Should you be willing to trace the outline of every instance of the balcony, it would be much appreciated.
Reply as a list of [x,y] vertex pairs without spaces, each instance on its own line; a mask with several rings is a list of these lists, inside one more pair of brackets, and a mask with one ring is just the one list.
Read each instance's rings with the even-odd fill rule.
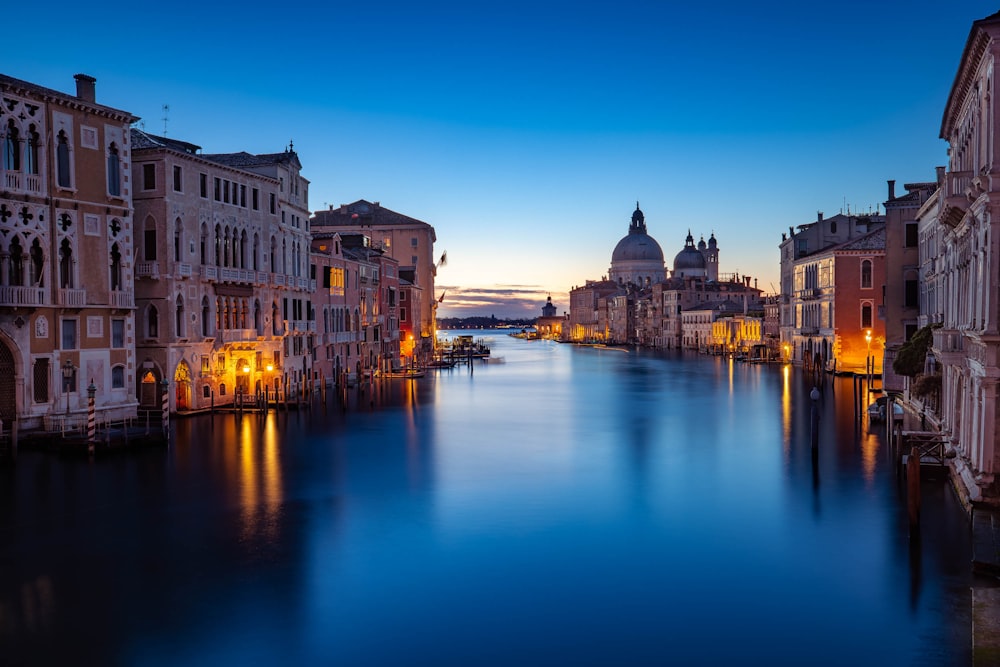
[[190,278],[192,275],[192,268],[191,264],[185,263],[176,263],[175,266],[175,278],[179,279],[186,278]]
[[941,329],[937,329],[933,331],[933,341],[932,345],[935,350],[941,353],[962,353],[964,350],[964,337],[961,332],[955,330]]
[[218,280],[218,267],[206,265],[202,265],[200,268],[200,276],[203,280],[216,281]]
[[256,272],[244,269],[217,267],[218,271],[219,279],[226,282],[254,283],[256,279]]
[[15,171],[5,171],[4,178],[5,189],[15,191],[36,194],[42,194],[42,183],[40,175],[36,174],[27,174]]
[[964,217],[970,203],[976,199],[978,194],[974,193],[972,171],[947,172],[944,184],[944,195],[940,218],[941,222],[953,228],[958,226]]
[[136,278],[144,278],[159,279],[159,267],[157,262],[153,261],[143,261],[136,264],[135,274]]
[[110,291],[110,304],[113,309],[134,309],[134,296],[133,292],[119,291]]
[[258,338],[257,330],[252,329],[223,329],[219,331],[219,340],[225,343],[246,342],[256,342]]
[[12,286],[5,285],[0,287],[0,306],[41,306],[45,304],[46,300],[46,290],[42,287],[34,287]]
[[796,297],[801,300],[813,300],[819,298],[822,294],[822,290],[819,288],[809,288],[805,289],[796,291]]
[[59,302],[63,307],[70,308],[83,308],[86,304],[86,290],[82,289],[60,289],[58,292]]
[[315,320],[292,320],[286,322],[291,327],[286,327],[289,332],[315,332]]

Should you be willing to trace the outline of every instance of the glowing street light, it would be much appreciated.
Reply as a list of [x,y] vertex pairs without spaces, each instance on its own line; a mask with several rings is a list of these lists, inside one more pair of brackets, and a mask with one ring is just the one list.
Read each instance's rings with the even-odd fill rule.
[[66,396],[66,414],[68,415],[70,410],[69,403],[69,396],[73,375],[76,368],[68,358],[62,367],[63,389]]
[[873,365],[870,352],[872,337],[871,329],[868,329],[865,334],[865,338],[867,346],[866,361],[866,369],[868,377],[867,379],[869,391],[871,389]]

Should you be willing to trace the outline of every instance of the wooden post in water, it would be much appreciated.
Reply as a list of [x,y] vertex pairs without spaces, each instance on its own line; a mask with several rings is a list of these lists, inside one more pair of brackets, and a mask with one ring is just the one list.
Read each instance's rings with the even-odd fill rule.
[[909,523],[911,534],[919,533],[920,515],[920,452],[918,447],[912,447],[910,453],[907,463],[907,492]]
[[818,389],[815,385],[810,392],[810,397],[812,401],[811,412],[811,446],[814,451],[818,451],[819,412],[818,407],[818,401],[821,395]]

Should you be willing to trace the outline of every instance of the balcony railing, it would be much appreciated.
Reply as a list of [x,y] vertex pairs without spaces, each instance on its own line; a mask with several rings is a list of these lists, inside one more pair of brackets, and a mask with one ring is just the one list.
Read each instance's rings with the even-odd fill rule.
[[121,291],[110,291],[110,304],[112,308],[119,309],[134,309],[134,296],[133,292]]
[[941,222],[955,228],[962,220],[969,206],[971,200],[976,198],[972,187],[973,171],[954,171],[947,173],[944,185],[944,203],[941,213]]
[[153,261],[143,261],[136,264],[135,273],[136,278],[148,278],[159,279],[159,267],[157,262]]
[[251,283],[255,282],[256,276],[256,272],[243,269],[219,267],[219,279],[223,281],[232,282],[240,282]]
[[801,300],[810,300],[818,298],[822,295],[822,290],[819,288],[805,288],[807,289],[798,290],[796,294],[797,298]]
[[192,273],[192,268],[191,264],[187,263],[179,263],[175,265],[175,278],[187,278],[191,277]]
[[31,193],[42,193],[41,177],[36,174],[26,174],[21,172],[11,171],[4,172],[4,179],[5,189]]
[[60,289],[58,292],[60,305],[71,308],[83,308],[86,304],[86,290],[82,289]]
[[252,329],[223,329],[219,331],[221,341],[226,343],[237,342],[253,342],[257,340],[258,336],[257,331]]
[[933,330],[933,347],[940,352],[945,353],[957,352],[959,353],[964,350],[964,338],[961,332],[953,330],[941,329]]
[[303,332],[315,332],[315,320],[293,320],[287,322],[290,326],[289,331],[296,332],[294,331]]
[[46,289],[42,287],[0,286],[0,306],[40,306],[45,304],[46,300]]
[[215,266],[205,265],[200,266],[200,276],[202,279],[214,281],[218,280],[218,268]]

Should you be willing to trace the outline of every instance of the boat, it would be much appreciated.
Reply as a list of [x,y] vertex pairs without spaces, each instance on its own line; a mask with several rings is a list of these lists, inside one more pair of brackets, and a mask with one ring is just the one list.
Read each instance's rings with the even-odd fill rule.
[[490,364],[498,364],[505,363],[505,358],[501,356],[497,357],[489,356],[491,357],[483,357],[482,359],[483,363]]
[[433,359],[425,364],[424,368],[430,369],[434,369],[453,368],[456,363],[454,360],[448,359],[439,359]]
[[424,370],[414,368],[412,369],[395,369],[384,374],[385,377],[391,378],[414,379],[424,377],[425,373]]
[[[868,406],[867,411],[869,417],[869,421],[873,423],[878,422],[884,422],[886,418],[886,408],[887,396],[881,396]],[[895,402],[892,404],[893,422],[899,422],[903,420],[904,409],[899,403]]]

